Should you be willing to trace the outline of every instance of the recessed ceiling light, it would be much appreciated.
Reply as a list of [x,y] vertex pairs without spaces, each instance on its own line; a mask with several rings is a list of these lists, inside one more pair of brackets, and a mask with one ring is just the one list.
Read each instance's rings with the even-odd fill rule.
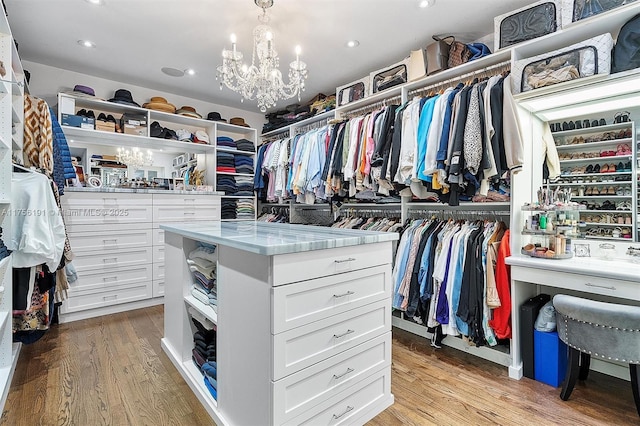
[[78,44],[84,47],[91,48],[92,48],[96,46],[95,43],[92,42],[88,40],[78,40]]
[[358,40],[349,40],[346,44],[347,47],[352,48],[359,46],[359,44],[360,44]]
[[421,8],[425,8],[431,6],[432,6],[435,4],[435,0],[421,0],[419,4],[420,9]]
[[165,74],[174,77],[183,77],[186,71],[178,69],[170,67],[164,67],[160,70]]
[[100,5],[104,4],[103,0],[84,0],[87,1],[89,3],[96,5]]
[[189,68],[185,70],[184,73],[190,76],[194,76],[196,73],[197,72],[193,69]]

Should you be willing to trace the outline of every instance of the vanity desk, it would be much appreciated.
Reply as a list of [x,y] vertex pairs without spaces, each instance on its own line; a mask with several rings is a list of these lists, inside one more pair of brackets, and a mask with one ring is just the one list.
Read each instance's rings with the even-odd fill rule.
[[[512,321],[514,351],[509,372],[510,377],[520,379],[523,374],[522,369],[521,344],[518,334],[519,326],[519,306],[531,297],[541,293],[553,295],[560,293],[620,304],[640,305],[640,265],[622,257],[611,260],[589,257],[578,257],[562,260],[539,259],[526,256],[511,256],[506,259],[506,263],[511,266],[512,293],[511,294],[513,310]],[[591,369],[621,378],[629,380],[628,366],[622,364],[602,361],[597,359],[592,359]]]

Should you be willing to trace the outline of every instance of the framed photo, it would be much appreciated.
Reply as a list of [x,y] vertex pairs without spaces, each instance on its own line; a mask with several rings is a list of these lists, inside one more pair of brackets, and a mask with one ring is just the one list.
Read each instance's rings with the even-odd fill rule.
[[74,168],[75,168],[77,183],[78,183],[82,186],[86,186],[86,180],[83,166],[79,165],[75,165]]

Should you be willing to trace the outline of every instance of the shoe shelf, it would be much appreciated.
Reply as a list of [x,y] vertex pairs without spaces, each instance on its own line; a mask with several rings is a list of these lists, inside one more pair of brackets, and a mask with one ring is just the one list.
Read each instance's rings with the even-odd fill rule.
[[629,196],[614,195],[586,195],[582,196],[576,195],[572,195],[572,199],[590,199],[597,200],[618,199],[629,199],[631,198],[630,194]]
[[612,186],[612,184],[618,186],[631,186],[633,182],[629,181],[600,181],[598,182],[568,182],[564,183],[562,182],[550,183],[549,186],[554,187],[560,186],[561,187],[571,187],[594,186]]
[[632,213],[632,210],[608,210],[588,209],[583,209],[585,210],[580,210],[580,213]]
[[580,136],[587,135],[603,133],[615,130],[625,129],[631,127],[631,122],[625,122],[623,123],[618,123],[578,128],[580,129],[564,130],[565,131],[552,132],[554,139],[558,137]]
[[583,150],[595,148],[614,146],[621,144],[629,144],[629,147],[632,142],[632,138],[626,138],[622,139],[605,140],[595,142],[573,143],[556,145],[556,148],[558,151]]
[[628,227],[631,225],[629,224],[609,223],[588,222],[585,222],[585,225],[588,227]]
[[566,172],[568,173],[563,174],[560,176],[561,178],[576,177],[588,177],[593,178],[599,176],[603,177],[610,176],[615,176],[630,175],[633,173],[630,171],[626,172],[618,172],[596,173],[579,173],[573,174]]
[[585,238],[588,239],[608,240],[621,241],[626,241],[633,242],[633,238],[617,237],[608,236],[604,235],[585,235]]
[[[562,164],[579,164],[583,163],[606,162],[613,162],[617,161],[619,162],[623,160],[628,162],[632,156],[631,154],[624,154],[626,155],[606,156],[602,156],[587,158],[564,159],[559,161]],[[597,171],[593,173],[598,173]]]

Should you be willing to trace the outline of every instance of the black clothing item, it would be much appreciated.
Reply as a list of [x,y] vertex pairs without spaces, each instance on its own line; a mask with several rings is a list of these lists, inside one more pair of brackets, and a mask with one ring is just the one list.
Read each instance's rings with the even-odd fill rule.
[[395,112],[399,105],[391,105],[386,109],[381,128],[380,137],[372,155],[371,166],[374,167],[382,166],[384,162],[385,157],[388,157],[391,146],[392,139],[395,119]]
[[503,118],[503,106],[504,84],[504,78],[502,78],[490,89],[490,105],[492,117],[492,125],[495,132],[491,140],[491,146],[493,150],[497,170],[499,175],[508,170],[507,166],[506,155],[504,149]]
[[470,100],[471,87],[467,85],[460,93],[460,99],[459,108],[456,115],[451,159],[449,163],[449,175],[461,176],[464,169],[464,157],[462,156],[464,144],[464,133]]
[[338,126],[333,126],[331,130],[330,140],[327,151],[327,160],[325,163],[321,176],[322,180],[326,181],[330,171],[331,165],[329,160],[331,159],[331,155],[335,147],[338,131]]
[[[394,125],[392,140],[391,152],[389,157],[391,162],[390,167],[390,174],[392,181],[397,171],[399,166],[399,162],[401,143],[402,117],[402,112],[397,111],[396,114]],[[387,170],[387,162],[383,161],[382,171]],[[400,108],[403,110],[404,106]]]

